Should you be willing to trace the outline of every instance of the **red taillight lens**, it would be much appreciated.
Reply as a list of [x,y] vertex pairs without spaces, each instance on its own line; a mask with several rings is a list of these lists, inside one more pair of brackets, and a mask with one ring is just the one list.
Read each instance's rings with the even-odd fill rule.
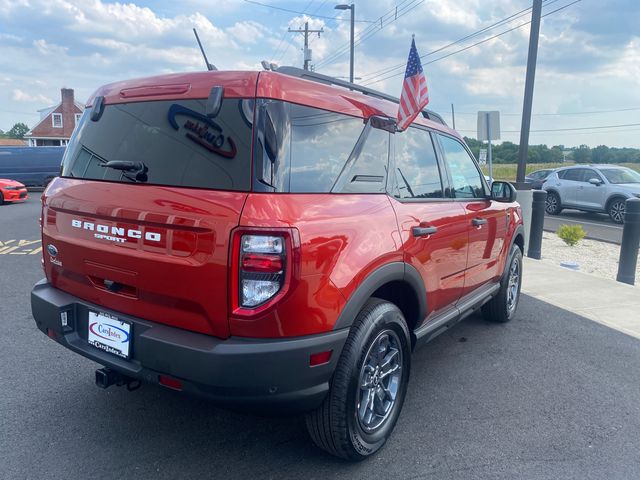
[[242,254],[242,270],[248,272],[255,272],[278,273],[282,271],[284,267],[282,257],[278,255],[256,254]]

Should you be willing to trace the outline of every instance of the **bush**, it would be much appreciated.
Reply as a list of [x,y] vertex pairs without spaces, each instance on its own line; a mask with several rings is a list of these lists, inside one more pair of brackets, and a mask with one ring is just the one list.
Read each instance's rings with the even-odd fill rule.
[[583,225],[567,225],[563,224],[558,228],[557,233],[558,237],[562,239],[568,246],[574,246],[585,237],[586,233],[582,226]]

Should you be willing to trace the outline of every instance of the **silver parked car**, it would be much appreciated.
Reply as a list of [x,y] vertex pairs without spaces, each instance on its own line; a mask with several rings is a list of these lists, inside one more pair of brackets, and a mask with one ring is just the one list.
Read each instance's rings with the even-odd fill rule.
[[640,197],[640,174],[628,168],[612,165],[582,165],[561,168],[549,175],[541,188],[547,191],[546,208],[547,213],[553,215],[559,214],[563,208],[567,208],[593,212],[607,213],[615,223],[622,223],[624,218],[625,204],[626,199],[634,197]]

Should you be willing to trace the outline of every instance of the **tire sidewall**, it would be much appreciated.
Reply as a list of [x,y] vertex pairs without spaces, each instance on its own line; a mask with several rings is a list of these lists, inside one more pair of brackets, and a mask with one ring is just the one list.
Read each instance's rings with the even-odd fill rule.
[[[511,320],[517,311],[520,299],[523,275],[523,258],[521,250],[518,246],[514,245],[510,254],[504,279],[503,280],[503,287],[504,291],[503,298],[503,307],[505,311],[505,316],[507,320]],[[510,312],[507,305],[509,281],[511,267],[514,261],[518,261],[519,278],[516,302],[514,307]]]
[[[382,447],[391,433],[401,412],[406,393],[410,370],[410,358],[411,352],[409,332],[401,312],[394,305],[387,303],[381,303],[374,308],[375,314],[365,320],[365,328],[360,330],[356,343],[357,358],[350,358],[352,368],[346,397],[347,429],[351,445],[357,454],[363,458],[371,455]],[[392,330],[397,334],[401,344],[403,361],[401,382],[396,401],[391,414],[377,431],[370,433],[365,432],[361,427],[357,417],[358,413],[356,407],[359,390],[359,381],[360,371],[369,348],[380,332],[388,329]]]

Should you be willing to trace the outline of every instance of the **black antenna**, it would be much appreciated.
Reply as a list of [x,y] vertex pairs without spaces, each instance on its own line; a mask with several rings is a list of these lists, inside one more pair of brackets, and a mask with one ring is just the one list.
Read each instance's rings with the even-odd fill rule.
[[217,70],[217,69],[213,64],[209,63],[207,57],[200,40],[198,34],[195,27],[194,29],[193,27],[193,31],[204,59],[207,67],[207,70],[211,71],[213,70]]

